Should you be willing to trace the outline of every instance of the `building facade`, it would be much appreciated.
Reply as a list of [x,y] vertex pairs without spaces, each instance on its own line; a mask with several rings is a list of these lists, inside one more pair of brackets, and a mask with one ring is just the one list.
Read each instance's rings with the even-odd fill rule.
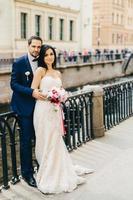
[[125,49],[123,48],[133,49],[133,0],[93,0],[93,48],[108,49]]
[[90,49],[92,46],[92,0],[86,1],[88,0],[76,0],[76,4],[71,0],[64,1],[62,2],[58,0],[22,0],[6,0],[4,1],[0,0],[0,25],[2,28],[0,35],[0,58],[13,58],[17,57],[26,52],[27,46],[27,39],[32,35],[37,35],[43,38],[43,43],[50,44],[60,50],[64,50],[71,51],[69,50],[79,51],[83,51],[83,49]]

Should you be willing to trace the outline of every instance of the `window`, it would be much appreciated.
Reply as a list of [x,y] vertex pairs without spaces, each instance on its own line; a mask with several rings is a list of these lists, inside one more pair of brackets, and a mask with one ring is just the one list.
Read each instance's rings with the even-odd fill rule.
[[131,0],[128,0],[128,6],[130,9],[131,5]]
[[133,42],[133,34],[131,34],[131,42]]
[[115,34],[113,32],[112,37],[112,42],[114,45],[115,41]]
[[118,34],[117,33],[116,43],[119,44],[120,35]]
[[27,13],[21,13],[21,39],[26,39],[27,35]]
[[122,45],[123,43],[123,34],[121,34],[121,38],[120,39]]
[[117,14],[117,16],[116,23],[119,24],[119,14]]
[[121,25],[123,25],[123,15],[121,15]]
[[35,34],[36,36],[40,36],[40,22],[41,16],[39,15],[35,15]]
[[113,21],[115,21],[114,18],[114,13],[112,13],[112,24],[116,23]]
[[70,20],[70,35],[69,38],[71,42],[73,39],[73,24],[74,24],[73,20]]
[[64,19],[60,19],[60,40],[63,40],[64,38]]
[[48,20],[48,34],[49,40],[52,40],[53,38],[53,17],[49,17]]

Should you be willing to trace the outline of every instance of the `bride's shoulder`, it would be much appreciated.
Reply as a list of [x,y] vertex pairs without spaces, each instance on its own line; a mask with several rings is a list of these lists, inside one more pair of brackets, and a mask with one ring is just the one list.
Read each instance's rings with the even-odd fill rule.
[[46,73],[46,69],[42,67],[38,67],[35,72],[36,75],[40,76],[44,76]]
[[36,72],[40,73],[43,74],[41,73],[45,74],[46,73],[46,69],[42,67],[38,67],[36,70]]
[[57,76],[59,76],[61,79],[61,72],[58,70],[56,70]]
[[46,71],[46,68],[40,66],[35,70],[42,71]]

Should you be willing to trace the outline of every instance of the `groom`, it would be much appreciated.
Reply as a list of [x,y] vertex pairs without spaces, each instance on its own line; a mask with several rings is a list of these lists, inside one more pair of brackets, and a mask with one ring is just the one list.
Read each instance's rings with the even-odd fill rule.
[[33,124],[33,114],[35,102],[35,99],[39,99],[41,100],[45,97],[40,93],[38,89],[34,89],[34,90],[30,88],[32,81],[34,72],[38,66],[37,61],[42,43],[42,39],[40,37],[36,36],[31,36],[28,41],[28,53],[25,55],[19,58],[14,62],[12,67],[11,82],[11,88],[13,92],[11,103],[12,110],[18,115],[20,130],[20,151],[21,169],[21,173],[23,178],[30,186],[35,187],[36,187],[36,182],[33,176],[32,155],[32,140],[35,136]]

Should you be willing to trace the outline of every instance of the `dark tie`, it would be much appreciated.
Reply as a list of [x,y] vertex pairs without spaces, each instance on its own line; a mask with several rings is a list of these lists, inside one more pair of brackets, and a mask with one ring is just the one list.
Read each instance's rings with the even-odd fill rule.
[[38,58],[35,58],[31,61],[34,62],[38,61]]

